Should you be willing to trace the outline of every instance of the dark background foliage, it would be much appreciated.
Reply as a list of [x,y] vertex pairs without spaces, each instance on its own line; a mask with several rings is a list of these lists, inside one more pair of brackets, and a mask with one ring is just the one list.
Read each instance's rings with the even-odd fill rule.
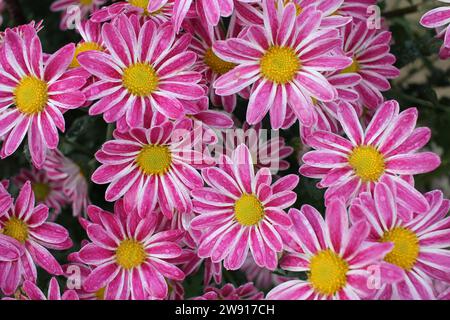
[[[445,4],[432,0],[416,1],[394,0],[379,1],[387,26],[393,34],[392,52],[397,56],[396,66],[402,70],[401,76],[392,82],[392,89],[386,93],[386,98],[398,100],[402,108],[417,107],[420,113],[418,125],[430,127],[434,136],[428,147],[442,156],[442,166],[435,172],[417,177],[417,184],[420,190],[426,192],[440,187],[450,197],[449,171],[450,164],[450,63],[439,61],[437,54],[442,41],[435,39],[435,32],[421,27],[418,22],[421,15],[431,8]],[[98,165],[94,157],[95,152],[101,147],[102,143],[111,138],[113,126],[105,124],[101,117],[88,116],[86,108],[69,112],[65,115],[66,121],[66,133],[60,135],[60,143],[59,148],[64,154],[80,164],[86,177],[89,177]],[[5,0],[10,3],[15,3],[23,14],[24,22],[19,13],[13,17],[5,9],[2,29],[33,20],[37,21],[44,20],[44,29],[39,33],[45,53],[53,53],[67,43],[80,41],[79,35],[71,30],[63,32],[59,28],[60,14],[51,12],[49,8],[53,0]],[[30,166],[29,157],[26,144],[12,156],[4,160],[0,160],[0,179],[13,177],[22,168]],[[315,187],[316,181],[302,178],[298,189],[298,200],[297,207],[305,203],[313,205],[323,211],[323,192]],[[78,250],[81,242],[85,235],[78,222],[71,214],[70,208],[66,208],[57,221],[68,228],[75,245],[69,252]],[[290,158],[291,166],[287,173],[298,173],[298,156],[301,150],[301,144],[298,136],[298,125],[286,131],[281,132],[289,145],[295,147],[296,151]],[[196,276],[190,277],[185,281],[186,297],[201,294],[203,273],[199,272]],[[104,201],[104,186],[90,185],[90,196],[93,203],[106,209],[112,209],[112,204]],[[238,285],[247,281],[241,272],[224,272],[224,282],[231,282]],[[237,117],[243,120],[245,113],[246,101],[241,100],[236,112]],[[41,288],[45,288],[49,278],[45,272],[40,272],[39,277]],[[68,252],[56,252],[57,258],[64,264]]]

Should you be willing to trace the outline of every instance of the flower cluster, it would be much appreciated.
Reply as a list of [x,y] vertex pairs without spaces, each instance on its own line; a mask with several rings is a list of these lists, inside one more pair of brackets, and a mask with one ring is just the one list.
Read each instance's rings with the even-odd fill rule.
[[[431,137],[431,129],[417,126],[419,109],[402,106],[384,96],[400,73],[391,50],[392,37],[386,26],[379,30],[369,23],[369,11],[375,0],[151,0],[106,1],[56,0],[49,9],[61,13],[61,30],[75,28],[80,40],[64,46],[52,54],[44,53],[39,36],[40,22],[5,29],[0,42],[0,157],[4,159],[17,155],[24,140],[31,165],[0,183],[0,290],[7,299],[44,300],[106,299],[111,300],[155,300],[192,298],[200,300],[277,299],[447,299],[450,282],[450,203],[438,189],[424,194],[415,184],[415,176],[435,171],[442,162],[437,154],[424,150]],[[71,156],[71,151],[81,147],[63,132],[75,113],[106,127],[108,133],[89,160]],[[444,42],[440,57],[450,57],[450,8],[438,8],[426,14],[420,21],[425,27],[437,27]],[[309,205],[299,205],[305,190],[301,180],[315,181],[317,189],[324,189],[324,213]],[[295,143],[284,139],[280,133],[295,128],[303,149],[297,169],[291,161]],[[185,279],[203,273],[204,286],[197,297],[185,297]],[[52,276],[47,295],[41,290],[38,267]],[[234,283],[227,279],[235,272],[243,272],[249,283]],[[68,205],[76,218],[67,229],[65,219],[60,219]],[[78,240],[73,223],[85,230],[86,239]],[[80,241],[68,255],[54,252],[73,248],[72,238]],[[68,280],[62,293],[56,277]],[[95,132],[89,132],[93,144],[98,137]],[[102,207],[90,204],[104,199]],[[269,129],[275,137],[263,137]],[[61,148],[60,140],[71,148]]]

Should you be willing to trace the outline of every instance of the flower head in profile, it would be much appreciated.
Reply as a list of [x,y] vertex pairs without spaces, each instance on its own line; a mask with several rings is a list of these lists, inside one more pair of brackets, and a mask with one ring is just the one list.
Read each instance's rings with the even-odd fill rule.
[[89,292],[97,292],[102,289],[106,300],[121,300],[132,299],[136,300],[155,299],[165,299],[168,294],[168,288],[167,279],[178,281],[184,280],[185,275],[181,270],[166,260],[176,258],[182,254],[182,250],[177,243],[182,235],[182,231],[174,230],[159,232],[154,232],[157,225],[157,219],[154,214],[141,219],[136,211],[126,212],[120,200],[115,206],[115,213],[111,214],[96,207],[90,206],[88,210],[88,214],[91,221],[87,226],[87,233],[92,242],[84,246],[79,253],[79,258],[93,269],[84,282],[84,289]]
[[50,7],[50,10],[54,12],[62,12],[62,16],[60,24],[60,28],[63,30],[70,28],[70,24],[75,20],[86,19],[90,14],[96,10],[102,5],[106,3],[106,0],[55,0]]
[[418,152],[429,140],[431,134],[429,128],[415,128],[418,115],[417,109],[411,108],[399,113],[399,104],[393,100],[385,103],[380,107],[365,130],[363,128],[354,109],[342,104],[338,109],[338,119],[344,130],[346,138],[326,131],[318,131],[312,134],[307,143],[315,149],[305,154],[302,159],[304,164],[300,169],[301,174],[308,177],[321,179],[318,187],[327,189],[325,196],[326,202],[330,202],[333,197],[342,197],[349,202],[361,192],[372,191],[375,185],[384,179],[392,180],[397,187],[397,200],[400,205],[408,210],[402,210],[406,214],[411,211],[418,212],[425,212],[429,209],[429,205],[421,193],[414,188],[411,178],[415,175],[432,171],[440,165],[440,157],[433,152]]
[[69,158],[64,156],[59,150],[55,150],[48,153],[43,169],[46,171],[48,177],[54,181],[58,181],[62,186],[62,190],[66,198],[67,202],[71,203],[72,207],[73,216],[77,216],[84,215],[90,202],[88,192],[88,182],[84,173],[79,165]]
[[[370,286],[369,278],[371,273],[368,267],[378,264],[393,247],[393,243],[370,243],[366,242],[369,231],[368,225],[363,221],[350,226],[346,206],[342,200],[335,198],[326,209],[325,220],[317,210],[308,205],[303,206],[301,210],[291,209],[289,213],[293,221],[292,237],[299,246],[299,250],[286,253],[279,263],[282,269],[294,272],[306,272],[307,280],[289,280],[279,285],[268,293],[267,299],[284,300],[334,299],[343,300],[356,300],[370,298],[373,294],[373,290]],[[384,273],[381,273],[382,282],[389,280],[384,278]],[[386,273],[390,273],[393,268],[386,268]]]
[[147,21],[142,25],[132,17],[127,17],[122,14],[112,23],[103,24],[102,35],[106,52],[96,51],[84,52],[78,55],[78,61],[84,69],[98,78],[96,82],[86,88],[85,92],[88,100],[93,101],[99,100],[92,105],[89,111],[91,115],[103,114],[104,119],[109,123],[119,121],[118,126],[124,130],[126,126],[120,123],[126,122],[127,127],[142,127],[145,113],[155,109],[169,118],[176,119],[184,115],[183,100],[198,100],[205,96],[204,90],[198,83],[201,79],[201,74],[190,70],[196,60],[196,53],[186,50],[189,44],[191,36],[187,34],[177,38],[170,24],[158,26],[152,21]]
[[27,181],[31,181],[31,186],[34,193],[36,202],[39,204],[41,203],[47,206],[48,208],[53,209],[54,216],[58,215],[61,211],[62,207],[66,206],[67,200],[63,190],[63,185],[61,181],[52,179],[45,170],[38,170],[33,168],[30,170],[22,169],[19,174],[12,179],[13,183],[19,188],[23,186]]
[[247,147],[241,143],[233,153],[231,158],[224,156],[220,159],[218,167],[207,168],[202,170],[203,177],[209,187],[197,188],[192,191],[194,210],[199,215],[192,220],[191,228],[202,231],[202,235],[199,240],[198,255],[203,258],[211,257],[212,262],[219,262],[223,260],[226,269],[237,270],[243,265],[249,251],[258,265],[272,270],[276,268],[278,259],[277,254],[283,250],[283,242],[275,226],[287,229],[292,224],[284,210],[290,206],[296,201],[297,195],[292,191],[298,183],[298,177],[294,175],[288,175],[273,183],[270,169],[264,168],[255,173],[251,155]]
[[56,278],[52,277],[49,283],[47,295],[34,283],[30,281],[25,281],[22,287],[24,294],[21,298],[24,300],[36,300],[40,301],[47,300],[79,300],[77,293],[73,290],[65,290],[61,295],[60,287]]
[[[420,22],[424,27],[437,29],[437,37],[443,39],[443,44],[440,51],[440,56],[442,59],[446,59],[450,58],[450,6],[444,6],[433,9],[428,12],[421,18]],[[449,0],[438,0],[445,3],[449,3]]]
[[158,24],[170,21],[173,13],[175,0],[127,0],[125,1],[121,1],[99,9],[92,14],[91,19],[93,22],[100,23],[110,21],[112,21],[122,14],[129,16],[131,15],[135,15],[139,17],[141,21],[151,20]]
[[391,284],[384,284],[377,293],[376,299],[427,300],[436,298],[432,280],[450,282],[450,230],[450,217],[446,217],[450,208],[450,201],[443,198],[442,192],[438,191],[429,192],[425,196],[429,204],[430,209],[425,213],[417,215],[411,220],[407,221],[402,220],[397,211],[396,196],[396,191],[394,187],[381,183],[376,186],[373,196],[368,193],[364,193],[354,200],[350,210],[352,221],[365,221],[370,225],[369,241],[381,243],[391,243],[395,245],[384,258],[384,262],[395,266],[400,270],[401,280]]
[[371,109],[376,109],[384,100],[382,93],[392,88],[388,80],[399,76],[400,72],[394,65],[396,59],[394,55],[390,53],[391,33],[387,31],[368,27],[366,22],[361,21],[356,23],[351,23],[345,26],[343,34],[344,41],[343,48],[344,53],[354,62],[351,65],[341,71],[342,74],[351,73],[360,75],[362,79],[355,87],[360,97],[360,103],[364,107]]
[[205,293],[201,296],[194,298],[194,300],[260,300],[264,299],[264,293],[258,290],[253,284],[254,283],[249,282],[236,288],[233,284],[229,283],[225,284],[222,288],[208,287],[205,289]]
[[278,8],[272,0],[264,0],[263,5],[264,25],[253,25],[241,32],[238,38],[231,38],[224,41],[217,41],[213,46],[214,53],[223,60],[235,64],[235,68],[218,78],[214,84],[217,94],[225,96],[236,93],[251,85],[251,91],[246,118],[247,122],[252,125],[261,122],[266,114],[270,112],[271,125],[273,129],[283,128],[288,115],[293,112],[304,126],[312,126],[316,123],[317,117],[313,103],[314,99],[324,101],[333,101],[337,96],[336,90],[321,73],[345,68],[351,64],[351,59],[338,53],[331,55],[342,43],[337,29],[322,29],[320,25],[322,20],[322,12],[312,9],[304,10],[298,16],[294,2]]
[[26,182],[21,189],[19,194],[15,202],[4,215],[0,217],[0,232],[14,241],[19,244],[23,251],[23,254],[18,260],[2,262],[0,264],[1,271],[0,285],[6,296],[14,293],[22,280],[36,281],[37,275],[36,265],[39,266],[49,273],[55,275],[62,275],[63,271],[60,265],[47,249],[64,250],[68,249],[72,246],[72,242],[66,229],[60,225],[47,221],[49,208],[42,204],[35,206],[35,197],[30,182]]
[[42,167],[48,149],[56,149],[59,141],[58,130],[65,131],[65,123],[63,115],[67,110],[78,108],[85,102],[84,94],[79,90],[85,83],[84,77],[67,71],[74,55],[75,48],[73,44],[66,45],[44,61],[41,44],[34,27],[27,25],[20,30],[6,29],[4,39],[4,43],[0,50],[3,57],[1,61],[0,80],[1,85],[0,92],[3,98],[0,104],[0,136],[5,136],[1,151],[2,158],[9,156],[15,152],[28,132],[28,145],[34,166],[38,168]]
[[92,180],[98,184],[109,184],[106,193],[106,201],[115,201],[123,197],[126,208],[131,209],[136,208],[141,216],[151,214],[158,207],[166,217],[171,218],[175,210],[182,213],[189,213],[192,208],[190,190],[203,186],[203,180],[196,168],[203,165],[208,159],[200,152],[194,149],[194,140],[191,136],[191,128],[183,126],[184,122],[172,122],[162,116],[162,122],[158,122],[161,118],[161,114],[155,113],[149,129],[141,128],[134,128],[127,132],[122,133],[116,130],[113,135],[115,139],[105,143],[100,151],[96,152],[96,158],[102,165],[93,173]]

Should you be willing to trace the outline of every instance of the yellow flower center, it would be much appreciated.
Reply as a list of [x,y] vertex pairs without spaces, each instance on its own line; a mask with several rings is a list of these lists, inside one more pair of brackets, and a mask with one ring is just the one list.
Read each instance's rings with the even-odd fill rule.
[[402,268],[406,270],[411,270],[414,266],[417,260],[420,251],[419,240],[416,234],[410,230],[402,227],[398,227],[388,231],[386,231],[380,241],[383,242],[391,242],[395,245],[391,252],[386,255],[385,260],[390,263]]
[[132,269],[137,267],[141,265],[146,259],[147,255],[143,246],[140,242],[131,239],[127,239],[122,241],[116,251],[116,261],[118,265],[125,269]]
[[47,83],[41,80],[34,76],[27,76],[21,79],[21,80],[13,92],[15,104],[18,110],[23,113],[29,115],[35,114],[39,113],[44,110],[47,104],[48,98],[48,87]]
[[122,82],[124,87],[132,94],[136,96],[148,96],[157,89],[159,83],[159,79],[157,74],[153,67],[146,63],[137,63],[132,65],[125,69],[122,78]]
[[93,0],[79,0],[79,2],[81,5],[88,6],[92,4]]
[[172,162],[172,156],[170,151],[168,147],[163,145],[145,145],[137,157],[136,161],[141,170],[147,175],[161,175],[167,173],[171,166]]
[[255,195],[251,194],[243,194],[235,203],[234,210],[236,219],[241,225],[246,226],[250,226],[258,224],[265,216],[264,207],[260,201]]
[[141,9],[147,10],[148,4],[149,4],[149,0],[128,0],[128,2],[132,5],[136,7],[143,8]]
[[385,170],[385,161],[383,156],[378,150],[371,146],[360,146],[355,148],[351,154],[348,159],[350,165],[358,176],[365,182],[373,182],[377,181],[383,174]]
[[275,83],[280,84],[285,84],[292,81],[299,70],[301,66],[300,60],[293,49],[289,47],[272,46],[263,56],[260,62],[260,67],[262,75],[267,79]]
[[51,190],[50,186],[48,184],[42,183],[33,183],[31,186],[34,193],[35,197],[38,202],[41,202],[46,200]]
[[206,65],[210,67],[213,72],[217,74],[222,75],[228,72],[234,68],[235,64],[228,62],[225,61],[221,59],[215,54],[211,48],[209,48],[206,52],[204,57],[204,61]]
[[358,61],[355,59],[353,59],[353,63],[348,67],[340,72],[343,74],[348,73],[357,73],[360,69],[360,67]]
[[80,65],[77,59],[78,55],[83,52],[92,51],[103,51],[103,47],[99,44],[95,42],[83,42],[78,44],[75,50],[74,57],[70,65],[71,68],[79,67]]
[[105,294],[105,288],[102,288],[100,289],[95,292],[95,296],[97,299],[98,300],[104,300]]
[[319,252],[310,260],[310,270],[308,276],[309,281],[316,292],[325,295],[334,295],[343,288],[344,288],[347,282],[347,273],[349,270],[348,263],[331,250],[327,249]]
[[3,231],[3,235],[4,234],[15,239],[20,242],[23,243],[27,240],[28,236],[28,227],[26,223],[21,220],[17,218],[13,217],[5,223]]

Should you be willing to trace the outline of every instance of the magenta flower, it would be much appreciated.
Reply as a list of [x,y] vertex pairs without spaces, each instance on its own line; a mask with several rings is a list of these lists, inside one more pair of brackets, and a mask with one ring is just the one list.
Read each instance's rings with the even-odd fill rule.
[[72,203],[72,208],[73,216],[77,216],[84,215],[90,202],[88,194],[88,182],[79,165],[63,155],[59,150],[56,150],[48,153],[46,161],[44,164],[43,169],[51,179],[59,181],[62,185],[62,189],[68,203]]
[[136,15],[145,20],[152,20],[156,23],[159,24],[170,21],[173,13],[174,5],[174,0],[128,0],[126,1],[121,1],[99,9],[92,14],[91,19],[93,22],[100,23],[116,19],[120,14],[132,15]]
[[325,195],[325,200],[329,203],[335,196],[342,197],[348,202],[362,192],[371,191],[375,185],[385,178],[391,180],[397,186],[398,203],[408,211],[425,212],[429,209],[428,203],[421,193],[417,191],[411,183],[406,181],[415,175],[432,171],[440,165],[440,159],[436,154],[429,152],[417,152],[430,140],[430,130],[426,128],[415,128],[418,115],[417,109],[411,108],[399,113],[399,106],[397,102],[392,100],[385,103],[380,107],[364,131],[354,109],[341,104],[338,109],[338,119],[344,130],[346,138],[324,131],[318,131],[312,134],[307,143],[316,150],[306,153],[303,157],[304,164],[300,169],[301,174],[308,177],[321,179],[318,188],[328,188]]
[[291,225],[290,219],[283,210],[293,204],[298,196],[292,191],[296,186],[299,178],[294,175],[287,175],[273,184],[270,171],[266,168],[259,170],[255,176],[251,155],[246,145],[240,145],[233,153],[232,158],[223,155],[219,162],[219,167],[214,167],[203,169],[202,174],[204,179],[210,187],[198,188],[192,191],[194,209],[199,215],[192,220],[191,228],[202,231],[202,236],[199,240],[198,255],[203,258],[211,257],[212,262],[219,262],[223,260],[226,269],[237,270],[242,266],[249,251],[259,266],[274,270],[277,265],[277,253],[283,250],[283,241],[274,226],[279,226],[286,229]]
[[[185,122],[179,122],[174,124],[163,117],[163,123],[152,122],[151,129],[135,128],[126,133],[114,132],[114,140],[106,142],[96,156],[97,160],[103,164],[93,173],[92,180],[98,184],[110,184],[106,192],[106,201],[115,201],[124,196],[125,206],[129,209],[137,208],[142,217],[151,213],[156,209],[157,204],[164,215],[171,218],[175,210],[184,213],[190,213],[192,206],[190,195],[190,190],[203,186],[203,179],[195,168],[203,164],[205,159],[202,153],[193,149],[193,140],[182,125]],[[154,120],[161,116],[160,114],[156,114]]]
[[[50,7],[50,10],[56,12],[62,12],[62,18],[60,23],[60,27],[63,31],[70,27],[70,22],[76,19],[82,18],[83,19],[87,18],[88,16],[106,2],[106,0],[55,0]],[[76,16],[79,15],[79,18]]]
[[264,293],[259,291],[258,289],[254,287],[253,283],[249,282],[237,288],[233,284],[229,283],[225,284],[222,288],[207,287],[203,295],[195,298],[192,300],[260,300],[264,299]]
[[380,31],[374,28],[369,30],[366,22],[359,22],[346,25],[344,29],[344,41],[343,50],[345,54],[353,60],[352,64],[342,71],[342,73],[357,73],[362,77],[362,81],[354,87],[360,96],[361,104],[370,109],[376,109],[384,100],[382,92],[389,90],[391,87],[388,79],[392,79],[398,77],[401,72],[393,65],[396,60],[395,56],[388,51],[390,51],[391,33],[387,31]]
[[308,126],[314,125],[317,117],[315,111],[313,99],[324,101],[333,101],[337,96],[336,90],[320,72],[327,71],[334,71],[345,68],[351,64],[351,59],[337,54],[332,56],[329,54],[342,44],[337,29],[321,29],[322,13],[313,9],[303,11],[297,17],[295,4],[291,3],[284,7],[277,9],[273,1],[263,1],[264,13],[264,27],[260,25],[253,25],[249,27],[236,38],[216,42],[213,47],[215,54],[223,60],[236,64],[236,67],[216,80],[214,85],[217,94],[225,96],[236,93],[251,85],[252,90],[247,111],[247,122],[252,125],[260,122],[270,110],[271,125],[273,129],[282,128],[288,114],[293,111],[303,125]]
[[61,213],[61,209],[66,205],[67,201],[66,197],[63,191],[63,185],[61,181],[52,179],[45,170],[38,170],[34,168],[30,170],[22,169],[18,175],[12,179],[13,183],[20,188],[28,181],[30,181],[33,192],[35,196],[35,199],[38,204],[43,204],[53,210],[52,214],[53,218],[57,215]]
[[26,182],[22,188],[14,204],[0,219],[0,227],[2,234],[11,238],[18,242],[23,249],[24,253],[18,261],[10,261],[0,264],[0,274],[3,275],[1,283],[2,289],[7,296],[14,293],[22,279],[35,282],[37,275],[36,265],[40,266],[49,273],[55,275],[62,275],[63,271],[60,265],[47,249],[66,250],[72,246],[72,242],[66,229],[60,225],[46,221],[48,217],[48,207],[42,204],[35,207],[35,196],[32,190],[30,182]]
[[73,44],[69,44],[56,52],[43,62],[43,55],[40,41],[35,30],[30,24],[16,32],[9,29],[5,32],[4,44],[1,49],[0,92],[3,98],[0,104],[0,136],[6,135],[1,151],[2,158],[9,156],[15,152],[28,132],[28,145],[33,163],[37,168],[41,168],[45,160],[47,149],[56,149],[59,141],[58,130],[65,131],[65,123],[63,115],[67,110],[78,108],[85,102],[85,97],[79,90],[85,83],[84,77],[67,73],[67,69],[73,57],[75,48]]
[[86,21],[76,21],[76,29],[79,33],[82,39],[76,46],[74,56],[70,65],[71,68],[81,67],[77,59],[78,55],[83,52],[90,51],[104,51],[104,46],[101,34],[101,24],[97,23],[88,20]]
[[450,201],[443,198],[442,191],[433,191],[425,195],[430,208],[426,213],[418,215],[409,221],[405,222],[398,216],[396,201],[396,189],[382,183],[375,187],[374,195],[367,193],[361,194],[359,198],[355,199],[350,210],[352,222],[365,221],[370,225],[369,239],[374,242],[393,243],[394,247],[384,258],[385,262],[395,266],[400,270],[401,281],[391,284],[384,284],[377,293],[376,299],[427,300],[435,298],[434,289],[431,279],[450,282],[450,252],[448,248],[450,244],[450,217],[446,217],[450,207]]
[[24,300],[41,300],[39,301],[48,300],[79,300],[77,293],[73,290],[65,290],[61,296],[60,287],[55,277],[51,278],[49,285],[47,296],[45,295],[37,285],[30,281],[25,281],[22,288],[25,294]]
[[139,300],[150,299],[164,299],[168,294],[168,286],[165,278],[180,281],[184,279],[184,273],[178,268],[166,260],[181,256],[182,250],[177,243],[183,233],[177,230],[155,233],[157,218],[153,215],[143,218],[139,217],[136,212],[126,212],[121,201],[115,204],[115,215],[104,211],[96,207],[90,206],[87,213],[92,221],[87,227],[87,233],[92,242],[84,246],[79,253],[80,260],[93,267],[93,271],[87,277],[84,282],[84,289],[89,292],[96,292],[104,287],[104,296],[106,300],[115,299],[123,300],[132,298]]
[[[428,12],[421,18],[420,22],[424,27],[437,29],[437,37],[443,39],[444,41],[440,51],[440,56],[442,59],[446,59],[450,57],[450,6],[436,8]],[[449,0],[438,0],[445,3],[449,3]]]
[[197,100],[205,96],[204,90],[198,83],[201,78],[200,74],[190,70],[196,59],[196,54],[186,50],[189,44],[190,36],[186,35],[176,39],[172,28],[168,23],[159,27],[152,21],[147,21],[141,26],[131,18],[122,15],[113,23],[107,23],[103,25],[102,34],[103,40],[108,53],[96,51],[84,52],[78,55],[78,60],[82,67],[98,78],[99,80],[85,89],[87,99],[91,101],[101,99],[93,105],[88,112],[92,115],[102,114],[106,122],[115,122],[122,119],[130,127],[143,126],[144,114],[153,108],[170,118],[176,119],[184,115],[183,100]]
[[[373,289],[369,285],[370,271],[368,267],[378,264],[393,247],[393,243],[367,243],[366,239],[369,232],[369,226],[363,221],[350,226],[348,219],[348,213],[344,203],[336,197],[327,208],[324,220],[317,210],[308,205],[303,206],[301,210],[291,209],[289,213],[293,223],[292,234],[293,238],[300,246],[302,250],[287,253],[280,262],[281,269],[296,272],[307,272],[307,280],[290,280],[279,285],[267,294],[267,299],[282,300],[332,299],[347,300],[365,299],[373,295]],[[385,270],[388,275],[392,268],[386,266]],[[380,273],[384,280],[384,273]]]

